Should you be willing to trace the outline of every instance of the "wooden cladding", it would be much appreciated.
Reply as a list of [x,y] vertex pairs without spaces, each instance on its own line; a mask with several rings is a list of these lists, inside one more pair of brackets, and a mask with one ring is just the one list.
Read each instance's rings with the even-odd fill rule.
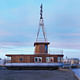
[[46,42],[41,42],[43,43],[39,42],[35,42],[37,43],[34,43],[35,49],[35,54],[41,54],[48,53],[48,44],[50,43]]
[[46,46],[42,44],[40,45],[37,44],[35,47],[35,52],[36,54],[43,53],[48,53],[48,51],[46,51],[45,47]]
[[[11,57],[11,63],[35,63],[35,58],[37,58],[41,57],[42,58],[41,62],[44,63],[50,62],[55,63],[53,62],[58,62],[58,57],[61,58],[63,58],[63,55],[13,55],[9,56]],[[48,59],[50,60],[47,60]],[[39,61],[38,60],[38,62],[39,62]]]
[[20,63],[26,63],[30,62],[30,58],[31,60],[30,56],[11,56],[11,62],[13,63],[17,63],[15,62]]

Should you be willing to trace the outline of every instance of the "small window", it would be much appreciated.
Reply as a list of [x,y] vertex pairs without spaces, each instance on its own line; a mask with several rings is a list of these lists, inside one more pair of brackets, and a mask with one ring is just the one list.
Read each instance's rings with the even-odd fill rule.
[[42,57],[39,57],[39,62],[42,62]]
[[41,63],[42,61],[42,57],[35,57],[34,60],[36,63]]
[[58,62],[61,62],[61,57],[58,57]]
[[18,59],[21,61],[23,61],[23,58]]
[[50,63],[48,62],[54,62],[54,57],[46,57],[46,62]]
[[61,57],[61,62],[63,62],[63,57]]
[[38,62],[38,60],[36,56],[35,58],[35,62]]
[[46,62],[50,62],[50,58],[48,57],[46,57]]
[[45,52],[47,53],[48,46],[46,44],[45,47]]
[[11,57],[9,56],[8,55],[7,60],[11,60]]
[[53,62],[54,60],[54,58],[52,57],[50,57],[50,62]]

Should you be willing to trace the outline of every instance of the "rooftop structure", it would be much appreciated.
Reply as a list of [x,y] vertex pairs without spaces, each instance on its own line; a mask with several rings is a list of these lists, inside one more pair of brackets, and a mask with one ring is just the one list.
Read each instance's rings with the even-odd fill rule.
[[[35,49],[35,54],[44,54],[48,53],[48,45],[51,44],[47,41],[46,34],[44,29],[44,25],[43,14],[43,5],[41,3],[40,10],[40,17],[39,26],[37,34],[36,42],[34,43]],[[41,37],[41,41],[39,37],[40,33],[40,29],[41,31],[42,29],[43,39]]]

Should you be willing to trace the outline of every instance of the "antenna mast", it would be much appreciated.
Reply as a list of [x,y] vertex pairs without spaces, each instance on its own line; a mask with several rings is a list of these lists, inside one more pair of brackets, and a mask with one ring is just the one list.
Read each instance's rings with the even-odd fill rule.
[[44,27],[43,14],[43,5],[41,3],[40,10],[40,15],[39,28],[38,29],[36,41],[40,40],[38,39],[39,37],[40,30],[42,27],[43,38],[44,36],[44,41],[48,40],[46,38],[45,29],[44,31]]

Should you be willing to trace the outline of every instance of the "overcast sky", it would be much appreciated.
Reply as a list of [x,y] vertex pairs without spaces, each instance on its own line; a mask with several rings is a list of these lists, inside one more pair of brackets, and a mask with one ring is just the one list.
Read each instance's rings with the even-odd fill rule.
[[10,52],[8,51],[13,51],[13,49],[20,52],[19,50],[23,49],[24,52],[28,46],[31,51],[33,49],[29,47],[33,47],[34,42],[36,39],[36,35],[39,24],[40,10],[40,5],[42,2],[43,6],[43,15],[44,19],[45,29],[47,36],[49,42],[50,40],[51,45],[49,46],[52,48],[61,49],[65,50],[64,51],[65,56],[74,57],[80,57],[80,0],[0,0],[0,53],[2,58],[6,53]]

